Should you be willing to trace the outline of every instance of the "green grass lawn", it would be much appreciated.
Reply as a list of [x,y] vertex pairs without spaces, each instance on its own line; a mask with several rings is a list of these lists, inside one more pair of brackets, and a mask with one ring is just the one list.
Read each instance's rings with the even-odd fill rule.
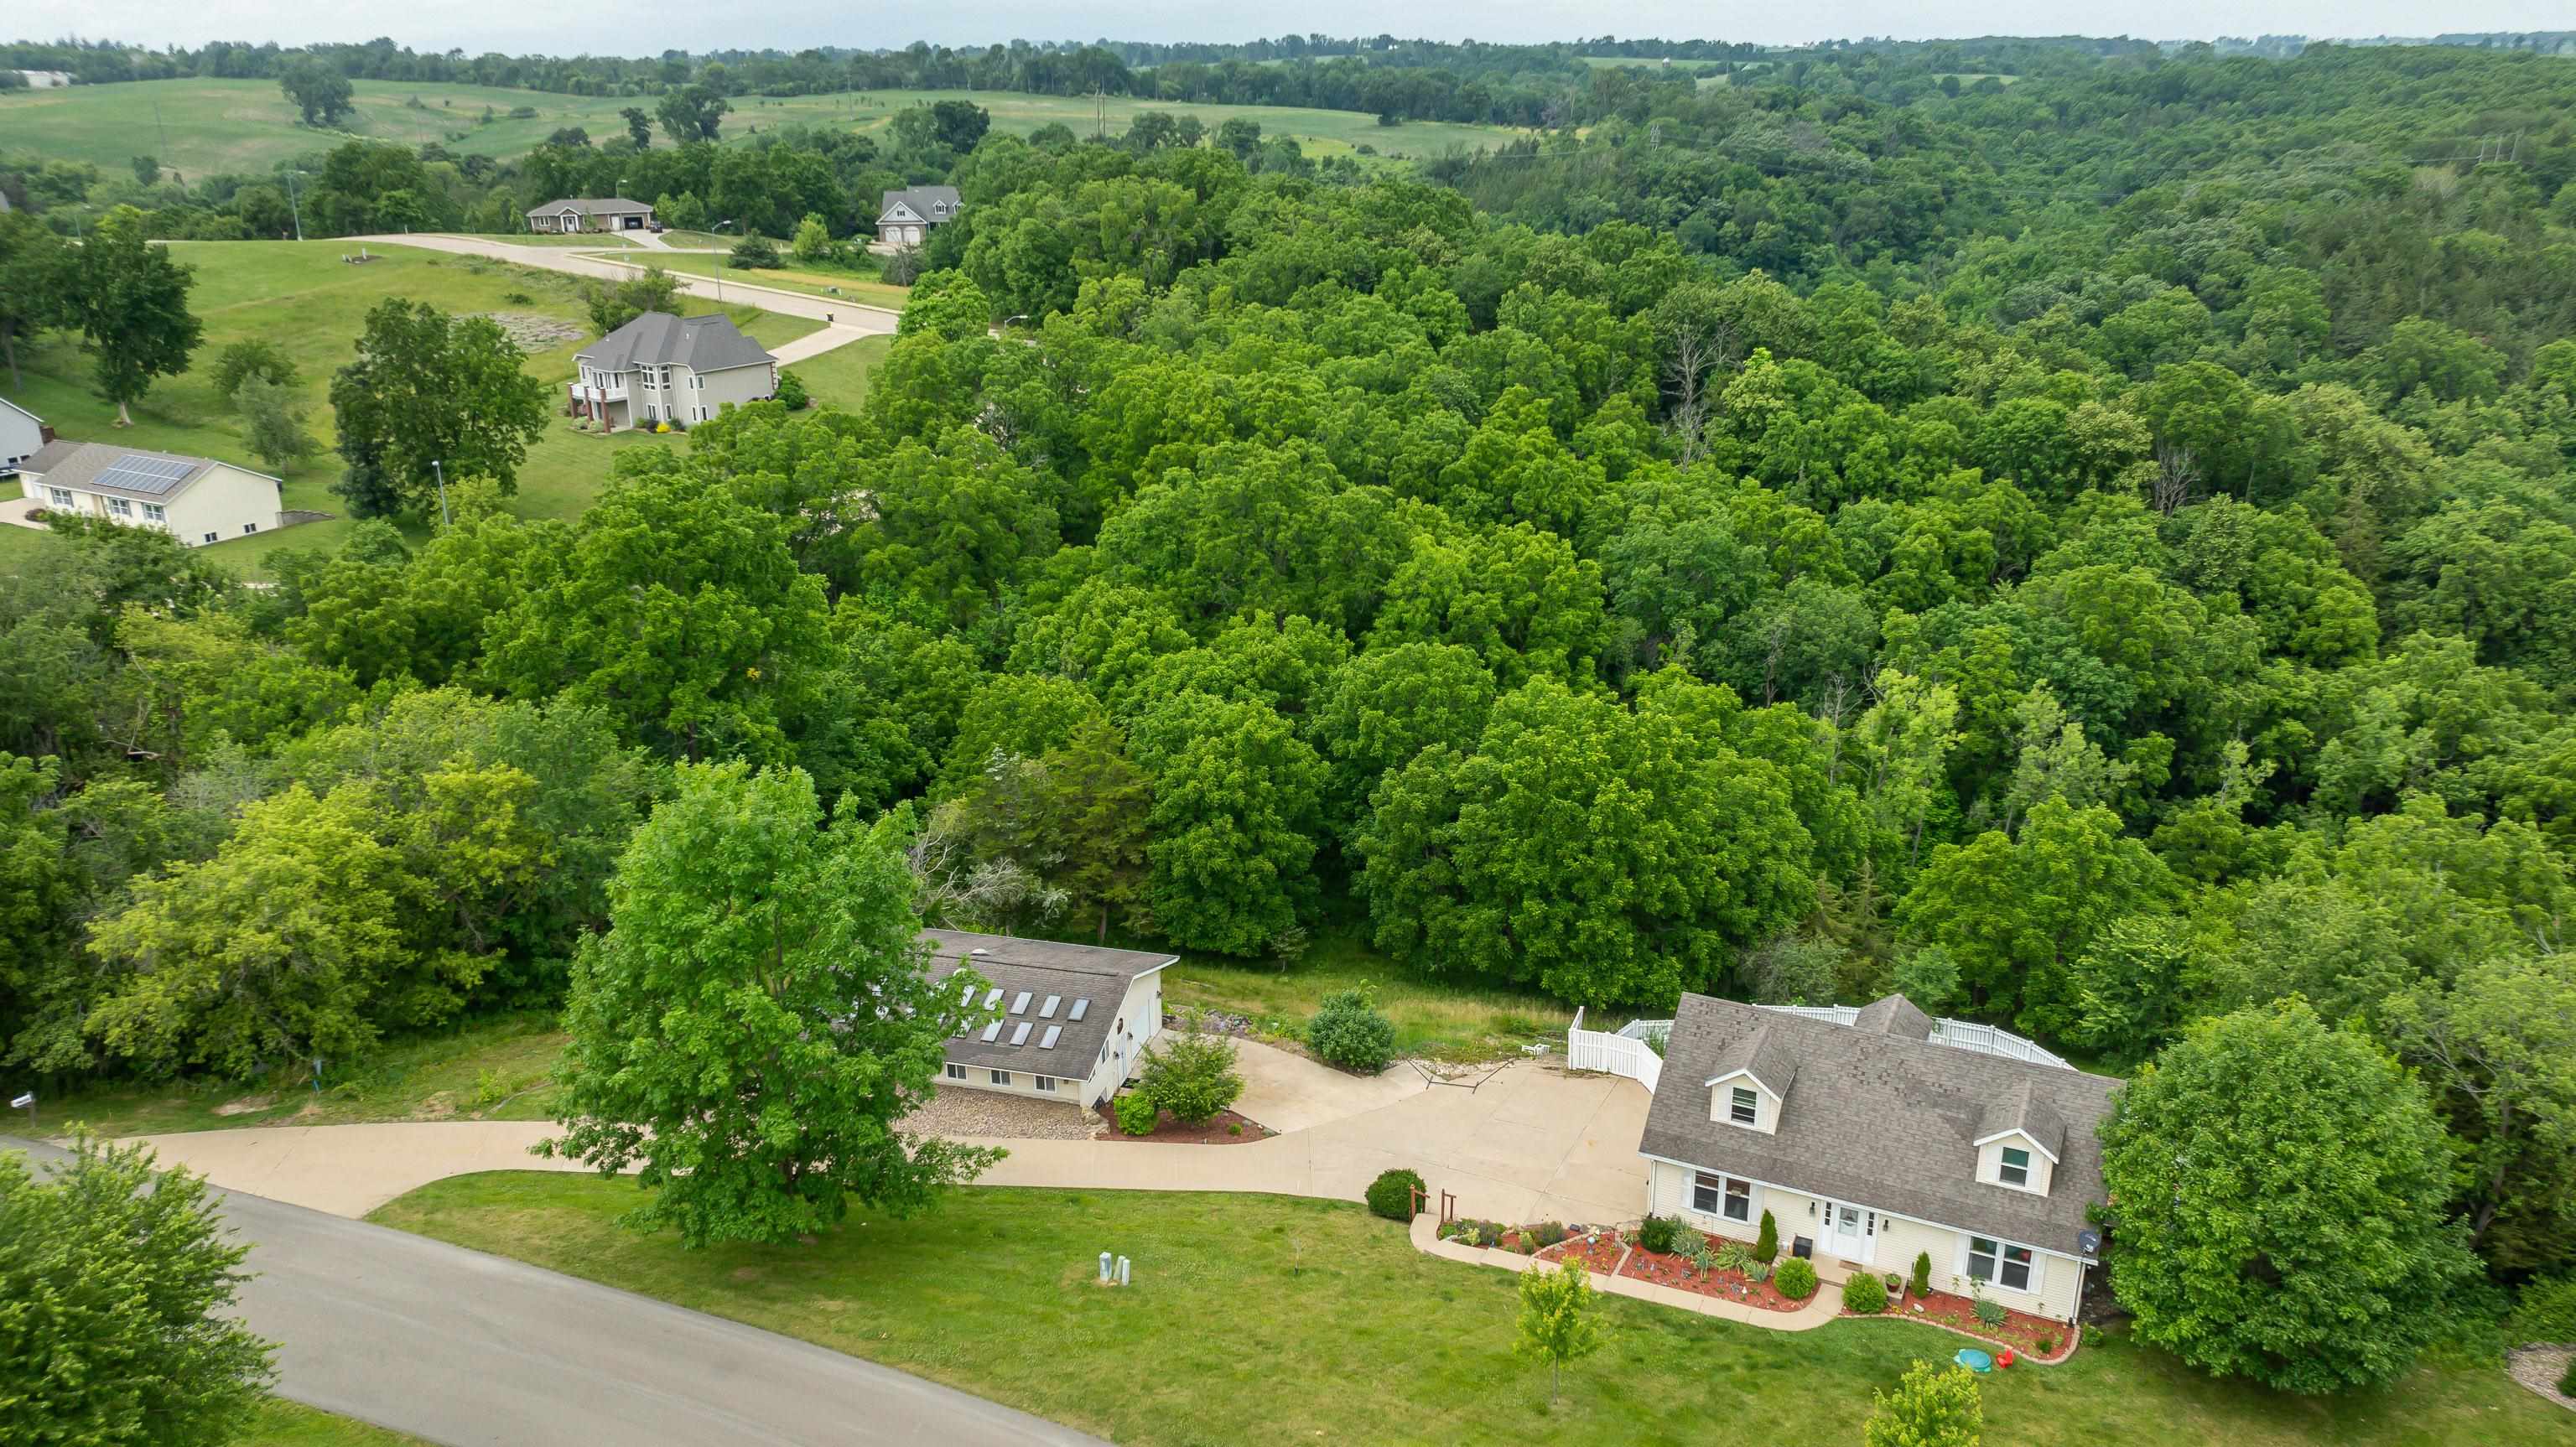
[[883,362],[894,341],[891,336],[871,336],[793,364],[789,368],[806,386],[810,396],[845,410],[855,410],[864,402],[874,369]]
[[1284,1033],[1282,1026],[1301,1026],[1327,993],[1356,988],[1373,989],[1378,1007],[1395,1024],[1399,1054],[1463,1062],[1483,1061],[1520,1054],[1523,1045],[1547,1041],[1561,1053],[1573,1010],[1539,993],[1426,978],[1375,953],[1355,934],[1345,929],[1319,930],[1308,952],[1288,969],[1191,955],[1165,972],[1167,1008],[1198,1007],[1246,1015],[1267,1033]]
[[[1736,1440],[1772,1447],[1849,1447],[1881,1390],[1917,1358],[1948,1359],[1961,1339],[1904,1321],[1837,1322],[1810,1333],[1783,1333],[1605,1297],[1603,1351],[1567,1372],[1563,1400],[1551,1408],[1545,1371],[1513,1357],[1514,1277],[1416,1253],[1400,1228],[1348,1204],[1262,1196],[974,1189],[952,1193],[926,1218],[889,1222],[863,1210],[811,1247],[681,1249],[673,1235],[636,1236],[613,1223],[637,1199],[631,1182],[512,1171],[444,1180],[389,1203],[369,1219],[697,1308],[900,1368],[1127,1443],[1174,1447],[1240,1443],[1675,1444]],[[2420,1369],[2396,1390],[2316,1402],[2208,1380],[2116,1338],[2057,1369],[2015,1369],[1987,1379],[1985,1441],[1995,1447],[2348,1444],[2352,1447],[2521,1447],[2569,1441],[2564,1416],[2493,1370]],[[1110,1292],[1091,1282],[1102,1249],[1133,1258],[1134,1285]]]
[[[314,431],[327,449],[334,439],[327,396],[331,373],[353,357],[365,310],[388,295],[428,301],[452,312],[518,313],[560,320],[579,327],[580,336],[531,352],[526,370],[551,386],[573,375],[573,356],[592,339],[578,278],[484,259],[395,247],[374,248],[376,260],[360,266],[342,263],[348,242],[176,242],[171,250],[198,273],[190,304],[205,328],[192,371],[158,382],[134,410],[134,428],[113,428],[114,408],[91,393],[89,361],[74,339],[60,332],[18,347],[25,383],[13,392],[0,373],[0,394],[47,419],[62,436],[214,457],[266,471],[244,448],[239,420],[208,379],[214,357],[230,342],[257,336],[281,345],[298,364]],[[523,465],[515,508],[524,517],[570,517],[578,514],[606,481],[610,451],[650,440],[644,434],[586,435],[555,416]],[[345,517],[213,545],[209,552],[255,577],[269,553],[281,548],[336,549],[353,524]],[[331,487],[342,471],[337,455],[326,451],[286,476],[287,506],[343,513]],[[728,305],[738,326],[765,345],[776,346],[822,327],[816,320]],[[43,534],[0,526],[0,567],[50,543]],[[842,370],[826,370],[831,386],[801,371],[818,397],[839,403],[837,388],[859,386]]]
[[235,1440],[234,1447],[428,1447],[418,1438],[281,1399],[272,1399],[264,1405],[248,1432]]
[[[652,253],[648,261],[668,271],[703,277],[718,277],[729,283],[747,283],[898,310],[909,300],[910,288],[884,284],[873,266],[846,270],[810,268],[797,264],[775,269],[732,269],[722,255]],[[637,253],[617,260],[644,262],[647,254]]]
[[45,1102],[41,1128],[60,1133],[77,1121],[108,1137],[286,1125],[331,1125],[418,1119],[548,1119],[554,1106],[554,1071],[566,1039],[552,1013],[530,1012],[470,1021],[454,1029],[395,1041],[345,1074],[327,1073],[318,1093],[301,1077],[272,1084],[197,1080],[157,1083],[118,1082]]
[[1095,98],[1047,96],[1008,92],[889,90],[805,97],[737,99],[726,126],[794,121],[876,132],[890,128],[894,115],[907,106],[953,99],[969,101],[989,111],[993,129],[1023,136],[1049,123],[1062,123],[1083,137],[1099,128],[1114,136],[1125,131],[1136,114],[1153,109],[1179,117],[1195,115],[1210,132],[1227,119],[1241,117],[1261,124],[1265,136],[1284,135],[1296,139],[1310,157],[1352,154],[1362,143],[1391,158],[1430,158],[1455,145],[1470,149],[1499,147],[1520,133],[1506,127],[1417,121],[1384,128],[1372,114],[1311,108],[1226,105],[1116,97]]

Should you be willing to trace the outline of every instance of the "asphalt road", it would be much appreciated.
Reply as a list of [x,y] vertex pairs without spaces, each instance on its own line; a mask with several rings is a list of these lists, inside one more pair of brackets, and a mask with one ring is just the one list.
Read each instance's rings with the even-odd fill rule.
[[[253,1245],[239,1313],[259,1334],[280,1342],[280,1395],[453,1447],[715,1447],[719,1444],[983,1447],[1105,1447],[1101,1440],[906,1374],[798,1341],[547,1271],[400,1232],[236,1192],[219,1192],[229,1227]],[[0,1136],[0,1147],[58,1160],[55,1148]],[[1031,1361],[1030,1372],[1056,1370],[1051,1362]]]

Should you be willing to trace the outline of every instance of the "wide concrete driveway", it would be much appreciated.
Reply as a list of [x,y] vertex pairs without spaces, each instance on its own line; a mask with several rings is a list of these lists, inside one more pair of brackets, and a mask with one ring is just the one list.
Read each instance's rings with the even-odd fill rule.
[[[454,1447],[590,1447],[706,1447],[710,1444],[768,1444],[772,1447],[1102,1447],[1099,1439],[928,1381],[814,1345],[504,1259],[234,1191],[221,1198],[226,1225],[251,1245],[238,1313],[260,1335],[280,1342],[280,1391],[294,1400]],[[61,1152],[0,1138],[0,1145],[52,1160]]]
[[[1464,1214],[1508,1221],[1613,1221],[1634,1219],[1645,1211],[1645,1171],[1636,1149],[1649,1099],[1641,1085],[1621,1077],[1569,1074],[1552,1065],[1517,1061],[1469,1085],[1354,1080],[1334,1104],[1311,1102],[1312,1123],[1257,1142],[1222,1145],[1163,1145],[1117,1141],[992,1140],[1011,1154],[982,1178],[985,1184],[1118,1189],[1234,1191],[1355,1199],[1380,1171],[1402,1165],[1421,1171],[1430,1190],[1454,1192]],[[528,1156],[526,1147],[554,1129],[546,1122],[431,1122],[194,1132],[146,1137],[165,1163],[186,1165],[219,1185],[354,1217],[432,1180],[477,1171],[579,1168]],[[1247,1074],[1275,1093],[1289,1066],[1246,1049]],[[1256,1097],[1248,1082],[1244,1114],[1270,1125],[1255,1104],[1286,1120],[1291,1101]]]

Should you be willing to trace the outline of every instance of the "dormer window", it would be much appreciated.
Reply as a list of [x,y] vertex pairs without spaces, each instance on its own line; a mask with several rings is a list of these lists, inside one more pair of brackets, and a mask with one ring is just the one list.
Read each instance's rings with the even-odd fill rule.
[[2030,1164],[2030,1154],[2028,1150],[2006,1145],[2000,1152],[1999,1178],[2004,1185],[2027,1189],[2029,1184]]
[[1733,1123],[1749,1127],[1757,1124],[1759,1117],[1759,1095],[1752,1087],[1736,1086],[1730,1091],[1729,1116]]

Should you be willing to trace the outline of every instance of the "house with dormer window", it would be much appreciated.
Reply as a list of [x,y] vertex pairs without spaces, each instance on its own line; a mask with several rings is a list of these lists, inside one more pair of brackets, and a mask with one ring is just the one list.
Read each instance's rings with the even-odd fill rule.
[[959,192],[954,186],[919,186],[884,192],[875,232],[882,243],[898,248],[922,245],[931,228],[954,219],[962,207]]
[[1648,1162],[1648,1211],[1677,1216],[1709,1233],[1753,1241],[1764,1211],[1772,1215],[1784,1253],[1808,1256],[1829,1283],[1861,1270],[1907,1273],[1918,1254],[1929,1255],[1935,1289],[1966,1292],[1972,1282],[2009,1308],[2072,1322],[2100,1242],[2087,1213],[2105,1197],[2096,1127],[2109,1113],[2116,1080],[2078,1071],[2038,1049],[1981,1026],[1934,1020],[1900,995],[1858,1008],[1783,1009],[1686,994],[1671,1024],[1640,1150]]

